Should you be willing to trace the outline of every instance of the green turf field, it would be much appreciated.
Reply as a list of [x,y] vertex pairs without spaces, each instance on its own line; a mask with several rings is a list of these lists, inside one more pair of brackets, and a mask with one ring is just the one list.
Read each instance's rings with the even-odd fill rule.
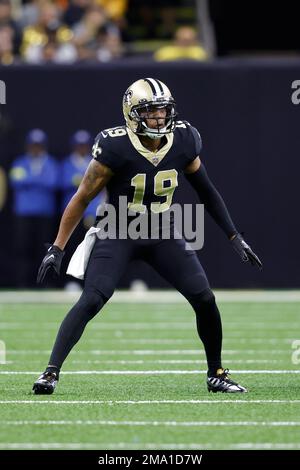
[[292,341],[300,338],[300,302],[220,302],[224,328],[224,366],[230,368],[233,378],[250,389],[248,394],[208,394],[205,383],[206,368],[202,346],[197,337],[193,310],[184,302],[133,302],[110,303],[89,325],[83,337],[67,360],[56,393],[50,396],[32,396],[31,391],[32,383],[45,366],[59,325],[68,309],[69,304],[0,303],[0,338],[6,345],[6,364],[0,365],[0,449],[259,449],[300,449],[300,365],[292,363]]

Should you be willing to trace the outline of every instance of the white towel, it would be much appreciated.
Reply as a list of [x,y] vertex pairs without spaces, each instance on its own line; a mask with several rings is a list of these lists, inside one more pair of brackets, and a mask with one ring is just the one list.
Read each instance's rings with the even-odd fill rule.
[[91,227],[86,234],[84,240],[79,244],[74,253],[69,263],[66,273],[78,279],[84,279],[84,276],[90,256],[92,250],[95,243],[97,234],[101,229],[98,227]]

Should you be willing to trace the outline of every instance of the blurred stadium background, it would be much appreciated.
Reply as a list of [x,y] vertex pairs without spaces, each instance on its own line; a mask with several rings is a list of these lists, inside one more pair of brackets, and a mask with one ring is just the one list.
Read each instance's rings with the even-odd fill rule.
[[[0,253],[0,338],[6,345],[6,362],[0,366],[1,393],[0,448],[236,448],[299,449],[299,386],[297,358],[292,362],[293,343],[299,336],[299,270],[298,239],[300,230],[298,184],[300,168],[299,107],[292,100],[292,83],[300,77],[300,42],[297,5],[277,5],[264,9],[259,1],[177,0],[71,0],[44,1],[0,0]],[[167,83],[174,95],[180,115],[199,129],[204,143],[202,156],[211,177],[223,195],[235,221],[264,263],[264,270],[260,273],[241,263],[218,228],[206,217],[205,244],[199,255],[220,303],[225,328],[224,357],[231,369],[239,371],[251,392],[240,402],[234,397],[208,397],[199,370],[205,371],[204,358],[196,336],[192,312],[158,275],[141,262],[131,265],[120,283],[120,289],[132,288],[136,294],[120,293],[95,321],[66,363],[64,376],[50,409],[49,404],[28,395],[34,376],[44,368],[59,323],[78,294],[63,291],[71,279],[64,277],[35,292],[35,277],[46,242],[52,241],[67,197],[76,189],[89,158],[90,144],[100,129],[123,124],[121,97],[130,83],[144,76],[153,76]],[[39,144],[51,156],[52,167],[45,169],[48,178],[32,176],[32,183],[26,182],[22,157],[33,144]],[[93,222],[93,207],[76,231],[64,261],[65,267],[73,249]],[[194,192],[183,181],[176,197],[185,202],[196,201]],[[49,420],[62,421],[53,430]],[[32,129],[42,129],[43,136],[32,133]],[[71,371],[78,373],[74,381]],[[90,373],[97,369],[99,376]]]

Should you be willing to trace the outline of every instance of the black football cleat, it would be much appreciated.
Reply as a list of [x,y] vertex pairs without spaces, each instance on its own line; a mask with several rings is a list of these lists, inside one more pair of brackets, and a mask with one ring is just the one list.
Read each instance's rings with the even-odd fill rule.
[[209,392],[218,393],[216,392],[229,393],[246,393],[247,389],[230,379],[228,374],[229,370],[221,368],[217,370],[216,374],[213,376],[207,376],[207,387]]
[[34,394],[51,394],[53,393],[58,382],[58,377],[56,373],[54,372],[45,371],[37,380],[34,384],[32,389]]

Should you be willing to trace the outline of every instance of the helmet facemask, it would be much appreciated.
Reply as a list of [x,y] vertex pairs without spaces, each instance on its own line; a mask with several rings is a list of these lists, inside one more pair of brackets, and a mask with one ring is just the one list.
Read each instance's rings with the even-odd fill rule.
[[[130,119],[134,120],[137,124],[136,134],[146,136],[152,139],[159,139],[168,134],[174,131],[176,124],[176,120],[177,114],[174,100],[169,100],[163,99],[144,103],[133,106],[129,115]],[[153,117],[152,113],[160,109],[166,109],[166,117]],[[147,120],[156,121],[156,127],[148,127]],[[160,121],[164,120],[165,124],[161,128]]]

